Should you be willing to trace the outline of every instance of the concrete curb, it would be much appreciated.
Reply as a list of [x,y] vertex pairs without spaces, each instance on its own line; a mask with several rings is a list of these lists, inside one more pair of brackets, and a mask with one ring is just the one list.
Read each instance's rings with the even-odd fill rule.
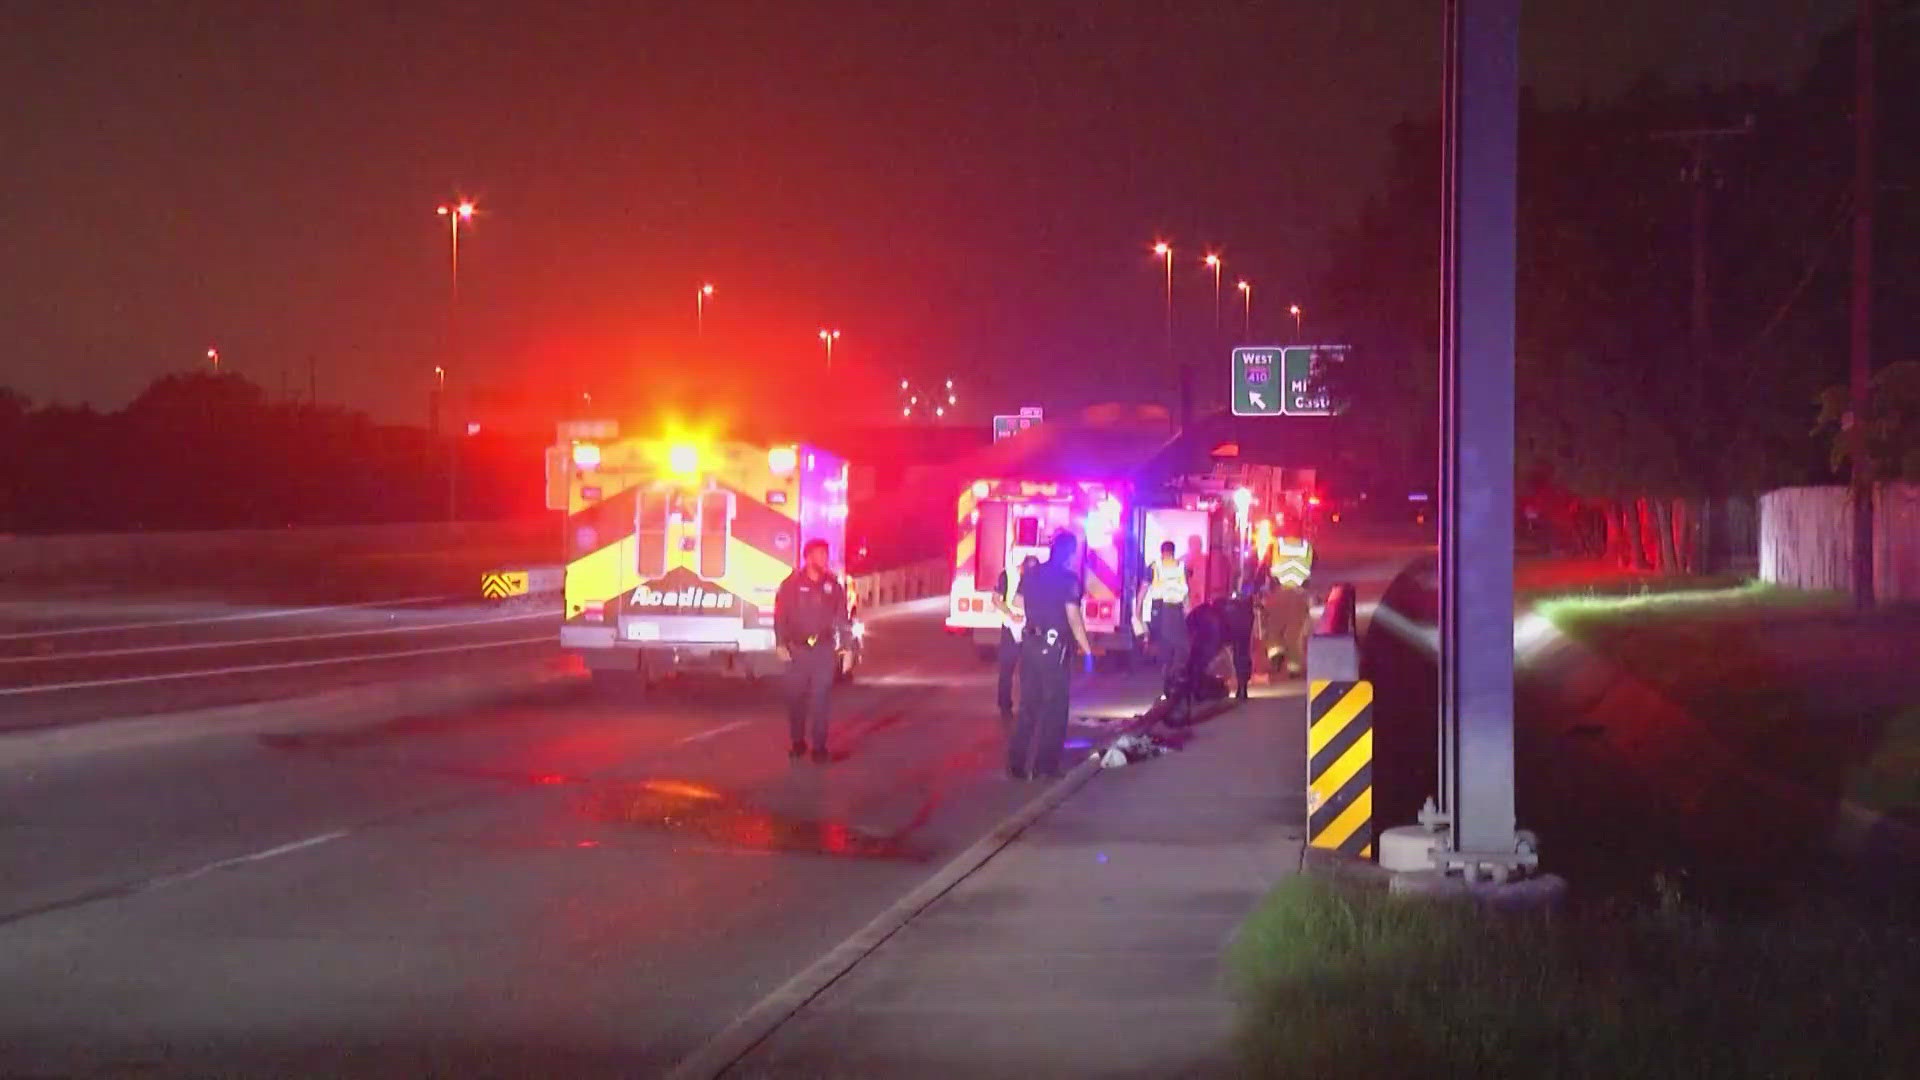
[[1036,822],[1077,792],[1102,770],[1097,758],[1116,738],[1152,727],[1153,720],[1138,716],[1047,789],[945,865],[938,873],[881,912],[867,925],[772,992],[667,1073],[670,1080],[715,1080],[728,1072],[809,1003],[819,996],[905,926],[1006,848]]
[[585,681],[585,670],[567,658],[549,656],[484,672],[459,672],[338,688],[308,695],[170,713],[82,722],[61,726],[0,733],[0,767],[42,764],[88,755],[240,734],[335,730],[380,722],[409,714],[476,708],[531,696],[566,692]]

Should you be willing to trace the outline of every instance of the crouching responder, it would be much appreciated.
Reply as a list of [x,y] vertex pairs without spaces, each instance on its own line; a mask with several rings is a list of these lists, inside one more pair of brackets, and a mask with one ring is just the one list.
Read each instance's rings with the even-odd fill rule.
[[1313,551],[1310,541],[1298,536],[1281,538],[1274,544],[1270,585],[1266,588],[1262,612],[1264,642],[1270,672],[1276,675],[1283,673],[1289,678],[1301,676],[1306,660],[1306,645],[1310,628],[1311,599],[1305,587],[1311,573]]
[[1159,655],[1163,672],[1163,698],[1169,702],[1170,716],[1178,717],[1182,712],[1187,693],[1187,674],[1190,646],[1187,618],[1190,584],[1187,568],[1178,557],[1176,545],[1170,540],[1160,544],[1159,557],[1150,564],[1139,594],[1140,619],[1147,627],[1149,643]]

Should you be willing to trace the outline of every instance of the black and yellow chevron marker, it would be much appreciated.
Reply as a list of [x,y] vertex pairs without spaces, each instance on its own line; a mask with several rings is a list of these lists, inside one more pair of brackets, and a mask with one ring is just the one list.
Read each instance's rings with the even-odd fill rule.
[[1370,682],[1314,680],[1309,686],[1308,775],[1309,845],[1367,858],[1373,856],[1372,788],[1372,715],[1373,689]]
[[526,595],[529,591],[529,574],[524,571],[498,571],[482,574],[481,592],[484,599],[503,599],[514,596]]

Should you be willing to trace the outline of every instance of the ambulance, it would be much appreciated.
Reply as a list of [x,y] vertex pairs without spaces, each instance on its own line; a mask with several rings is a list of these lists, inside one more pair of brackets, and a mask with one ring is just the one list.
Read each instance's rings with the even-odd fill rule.
[[1051,538],[1062,530],[1076,536],[1075,573],[1082,585],[1084,618],[1091,643],[1103,655],[1125,655],[1141,648],[1145,619],[1138,603],[1139,589],[1163,543],[1173,542],[1196,601],[1223,597],[1239,586],[1258,563],[1270,557],[1273,527],[1303,506],[1302,477],[1259,466],[1215,469],[1212,473],[1173,477],[1147,489],[1128,481],[1067,481],[999,478],[974,480],[961,491],[957,505],[954,571],[946,623],[949,633],[970,636],[984,659],[996,648],[1002,623],[993,605],[993,591],[1003,569],[1014,583],[1027,555],[1046,562]]
[[[619,437],[616,425],[603,421],[566,424],[548,458],[548,505],[565,510],[565,573],[561,647],[582,657],[593,673],[637,672],[648,681],[689,668],[754,679],[779,669],[773,607],[778,588],[798,564],[806,541],[826,540],[834,573],[845,579],[849,463],[824,449],[804,444],[757,445],[741,442]],[[851,677],[864,635],[851,583],[847,590],[854,641],[842,677]]]

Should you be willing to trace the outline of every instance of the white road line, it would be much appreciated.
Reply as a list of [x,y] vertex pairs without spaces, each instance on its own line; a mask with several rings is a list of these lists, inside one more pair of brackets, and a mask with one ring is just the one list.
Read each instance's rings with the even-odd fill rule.
[[54,653],[26,656],[0,657],[0,665],[53,662],[216,649],[229,649],[262,645],[282,644],[484,626],[539,619],[553,619],[558,611],[448,622],[299,635],[134,647],[73,653]]
[[224,869],[269,859],[318,846],[349,835],[349,830],[338,830],[281,845],[258,852],[216,861],[191,870],[151,879],[141,886],[141,892],[181,883]]
[[685,745],[711,738],[749,725],[754,722],[750,720],[739,720],[684,737],[675,741],[674,746]]
[[546,643],[557,644],[557,638],[549,634],[538,637],[474,643],[389,652],[214,669],[207,669],[151,675],[5,688],[0,688],[0,696],[17,696],[69,690],[140,684],[325,666],[500,648]]
[[404,606],[463,599],[459,597],[437,596],[375,601],[351,604],[280,608],[204,617],[98,626],[75,627],[0,634],[0,641],[71,636],[132,630],[259,620],[325,612],[356,610],[386,606]]

